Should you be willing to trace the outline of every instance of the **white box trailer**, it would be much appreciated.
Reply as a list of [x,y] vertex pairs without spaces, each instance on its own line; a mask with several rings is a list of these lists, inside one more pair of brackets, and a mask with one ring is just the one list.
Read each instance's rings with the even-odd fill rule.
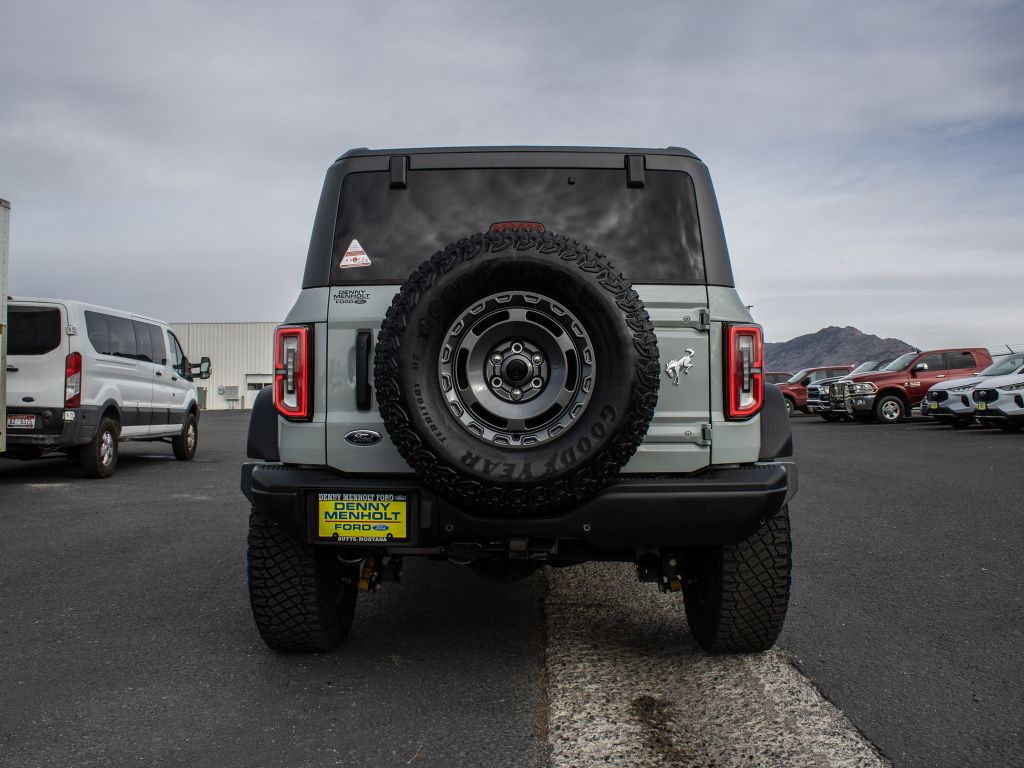
[[10,212],[10,203],[5,200],[0,199],[0,454],[6,450],[6,433],[7,429],[6,406],[6,367],[7,333],[8,255]]

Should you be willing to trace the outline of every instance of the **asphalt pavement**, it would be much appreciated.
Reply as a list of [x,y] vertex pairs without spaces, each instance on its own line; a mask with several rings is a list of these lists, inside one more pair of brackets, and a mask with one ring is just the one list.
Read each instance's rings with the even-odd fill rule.
[[895,765],[912,767],[1024,766],[1024,437],[1024,433],[1008,434],[992,428],[956,430],[919,417],[894,427],[878,424],[830,424],[810,415],[792,419],[802,486],[792,508],[795,563],[791,607],[780,645]]
[[628,566],[600,565],[557,571],[511,585],[492,585],[457,565],[410,561],[402,582],[361,597],[353,633],[339,652],[317,656],[285,656],[266,650],[251,624],[245,586],[246,503],[236,487],[244,440],[245,413],[206,413],[196,462],[174,462],[168,445],[125,443],[118,473],[107,481],[89,481],[62,459],[0,465],[0,766],[170,765],[211,766],[371,765],[506,766],[581,765],[878,765],[876,747],[897,766],[1024,765],[1022,737],[1021,480],[1024,436],[979,429],[960,432],[915,421],[902,426],[830,425],[807,416],[793,419],[802,486],[793,507],[796,558],[792,608],[778,651],[740,659],[707,658],[687,639],[681,605],[630,578]]

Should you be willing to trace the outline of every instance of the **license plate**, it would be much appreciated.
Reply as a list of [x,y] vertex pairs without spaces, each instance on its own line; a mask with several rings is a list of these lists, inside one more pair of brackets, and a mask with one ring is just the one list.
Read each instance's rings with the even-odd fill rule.
[[34,429],[36,425],[36,416],[31,414],[8,414],[7,419],[7,429]]
[[345,542],[382,543],[407,540],[408,536],[408,497],[403,494],[364,492],[360,493],[318,493],[318,538]]
[[929,404],[929,408],[932,410],[937,410],[938,408],[938,403],[935,401],[931,401]]
[[988,410],[987,409],[987,403],[983,401],[977,403],[977,410],[982,411]]

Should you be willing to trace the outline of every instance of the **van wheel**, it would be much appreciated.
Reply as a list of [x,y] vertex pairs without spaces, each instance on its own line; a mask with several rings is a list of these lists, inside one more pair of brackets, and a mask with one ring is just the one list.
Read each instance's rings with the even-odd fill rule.
[[195,412],[191,411],[188,415],[183,426],[182,432],[178,435],[172,438],[172,448],[175,458],[182,461],[188,461],[194,458],[197,450],[198,442],[198,420]]
[[874,405],[874,414],[878,421],[887,424],[898,423],[904,420],[906,413],[906,409],[903,400],[899,397],[895,395],[886,395],[877,399]]
[[718,546],[696,548],[691,555],[683,587],[686,614],[692,635],[701,647],[709,653],[756,653],[771,648],[780,634],[788,607],[792,554],[788,505],[784,507],[749,537],[739,542]]
[[248,583],[252,612],[259,633],[268,647],[285,652],[327,652],[335,649],[348,634],[352,625],[358,592],[359,566],[341,563],[333,550],[297,544],[272,520],[253,508],[250,515],[248,542]]
[[93,478],[107,478],[113,474],[116,468],[118,460],[118,446],[119,426],[113,419],[106,417],[101,420],[93,441],[79,449],[79,463],[86,477]]

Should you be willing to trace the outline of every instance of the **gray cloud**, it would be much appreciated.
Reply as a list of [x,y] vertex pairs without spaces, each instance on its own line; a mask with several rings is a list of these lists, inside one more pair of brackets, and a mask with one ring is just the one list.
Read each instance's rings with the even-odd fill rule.
[[99,6],[62,2],[8,4],[0,31],[0,194],[14,202],[11,284],[16,293],[72,295],[175,319],[280,319],[296,293],[323,170],[348,147],[510,143],[690,146],[710,164],[720,196],[741,291],[775,340],[833,323],[850,324],[920,344],[1024,342],[1018,295],[1024,279],[1021,255],[1024,178],[1024,6],[1011,2],[816,3],[543,3],[530,0],[511,5],[474,2],[218,3],[111,2]]

